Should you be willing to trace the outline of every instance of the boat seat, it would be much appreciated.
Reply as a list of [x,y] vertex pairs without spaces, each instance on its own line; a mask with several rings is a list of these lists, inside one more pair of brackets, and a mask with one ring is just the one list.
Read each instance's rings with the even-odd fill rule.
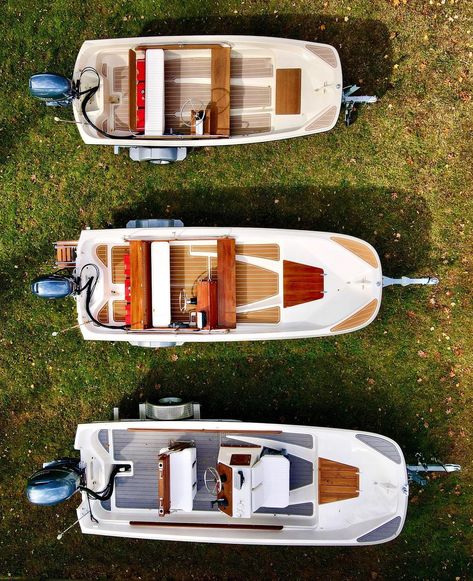
[[262,457],[252,468],[252,507],[253,513],[261,507],[277,507],[282,508],[287,507],[289,503],[290,481],[289,477],[290,469],[290,465],[289,461],[285,456],[268,454]]
[[177,452],[173,452],[169,455],[170,463],[170,507],[171,511],[176,510],[191,512],[193,507],[193,500],[197,491],[197,476],[196,447],[189,447]]
[[150,49],[146,51],[145,64],[145,76],[146,80],[145,97],[145,135],[160,136],[164,135],[165,125],[164,88],[164,50],[160,49]]
[[152,323],[153,327],[167,327],[171,321],[171,290],[170,281],[171,277],[170,266],[170,246],[168,241],[156,241],[151,243],[151,278],[152,300]]

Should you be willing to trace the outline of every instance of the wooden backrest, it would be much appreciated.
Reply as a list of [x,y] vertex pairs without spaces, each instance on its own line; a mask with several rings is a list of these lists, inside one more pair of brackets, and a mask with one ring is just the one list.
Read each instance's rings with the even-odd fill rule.
[[149,241],[132,240],[130,243],[130,292],[131,314],[131,329],[143,329],[150,328],[152,324],[151,287],[151,247]]
[[159,516],[164,516],[170,512],[171,497],[170,488],[170,461],[169,454],[163,453],[158,456],[158,512]]
[[228,47],[216,47],[211,49],[211,98],[210,131],[212,135],[230,136],[230,61],[231,49]]
[[217,239],[217,271],[218,285],[217,289],[218,303],[218,326],[221,328],[236,328],[236,258],[235,239],[229,238]]

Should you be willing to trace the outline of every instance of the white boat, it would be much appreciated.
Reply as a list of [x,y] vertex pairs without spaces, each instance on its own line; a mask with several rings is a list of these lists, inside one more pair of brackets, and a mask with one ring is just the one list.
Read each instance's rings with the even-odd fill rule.
[[[126,229],[83,230],[78,241],[65,241],[56,243],[57,267],[71,269],[69,278],[56,275],[37,278],[32,285],[33,293],[46,298],[62,298],[72,293],[77,300],[78,323],[84,338],[90,340],[123,341],[145,347],[180,345],[187,342],[215,342],[302,338],[329,336],[359,330],[374,320],[380,307],[383,286],[397,281],[383,279],[380,260],[374,248],[364,241],[347,235],[305,231],[256,228],[194,228],[178,226],[155,227],[159,221],[131,221]],[[437,279],[403,279],[402,284],[408,282],[435,283]]]
[[329,45],[305,41],[266,37],[219,35],[169,36],[85,41],[78,54],[71,82],[59,75],[45,74],[34,75],[30,81],[31,94],[53,104],[72,104],[79,132],[85,143],[129,147],[131,157],[137,160],[174,161],[185,158],[185,148],[262,142],[304,136],[330,130],[338,120],[342,101],[352,107],[355,102],[374,102],[376,98],[352,97],[353,89],[343,91],[340,60],[336,49]]
[[81,503],[76,511],[82,533],[145,539],[220,543],[279,545],[372,545],[392,540],[400,533],[404,523],[408,502],[408,476],[402,450],[389,438],[368,432],[290,425],[208,420],[163,421],[138,420],[78,425],[74,447],[80,451],[80,460],[66,459],[47,464],[29,479],[27,490],[29,500],[35,504],[54,505],[81,491]]

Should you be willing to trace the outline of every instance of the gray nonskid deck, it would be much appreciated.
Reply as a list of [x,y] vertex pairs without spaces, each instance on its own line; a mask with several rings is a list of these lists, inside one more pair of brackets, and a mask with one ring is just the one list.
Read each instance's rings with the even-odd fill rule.
[[[216,467],[221,443],[244,444],[233,436],[230,440],[224,434],[212,433],[190,433],[142,432],[114,429],[110,444],[105,430],[99,431],[99,440],[105,448],[109,443],[116,462],[133,462],[133,476],[116,476],[114,498],[116,507],[122,509],[158,509],[158,463],[157,458],[161,449],[165,448],[173,441],[191,441],[195,443],[197,455],[197,491],[193,504],[193,510],[201,511],[218,510],[210,505],[214,498],[205,488],[203,477],[206,469],[211,466]],[[290,478],[290,490],[311,484],[313,480],[313,467],[312,463],[290,454],[287,458],[291,461]],[[257,512],[271,514],[313,515],[313,503],[295,504],[283,509],[262,508]],[[112,504],[108,501],[101,504],[106,510],[110,510]],[[300,439],[297,444],[307,446],[309,441]],[[284,441],[282,437],[277,440]]]

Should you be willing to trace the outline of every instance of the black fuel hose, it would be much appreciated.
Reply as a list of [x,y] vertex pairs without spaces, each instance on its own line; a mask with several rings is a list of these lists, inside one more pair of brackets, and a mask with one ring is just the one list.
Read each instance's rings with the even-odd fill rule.
[[79,490],[85,492],[90,496],[97,500],[104,501],[110,499],[113,493],[115,477],[123,468],[129,469],[129,465],[115,465],[111,472],[108,484],[106,486],[102,491],[96,492],[82,485],[79,485]]
[[112,329],[116,329],[127,330],[129,326],[125,325],[108,325],[99,321],[91,314],[90,307],[90,303],[92,296],[93,290],[95,287],[94,281],[96,281],[95,277],[91,277],[83,287],[81,288],[81,292],[86,290],[85,307],[87,314],[92,321],[96,324],[101,327]]
[[[86,107],[88,103],[98,90],[100,86],[100,77],[97,71],[92,67],[85,67],[81,72],[80,77],[78,81],[78,87],[76,90],[76,98],[80,98],[82,95],[86,95],[82,101],[81,106],[82,115],[86,119],[87,123],[95,129],[99,133],[104,136],[108,138],[117,140],[134,139],[137,137],[133,134],[123,136],[112,135],[101,129],[94,124],[90,119],[86,111]],[[80,92],[80,79],[85,71],[93,71],[97,75],[98,81],[96,86],[84,91]]]

